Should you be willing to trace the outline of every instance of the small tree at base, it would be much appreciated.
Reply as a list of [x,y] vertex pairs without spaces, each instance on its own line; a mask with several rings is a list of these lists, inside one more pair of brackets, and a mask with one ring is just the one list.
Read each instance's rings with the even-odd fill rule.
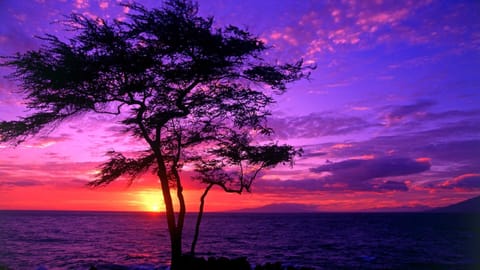
[[[207,184],[207,191],[215,184],[230,192],[248,190],[260,170],[285,162],[290,162],[298,152],[291,146],[266,142],[273,131],[267,127],[268,106],[274,102],[272,95],[284,93],[286,84],[308,76],[301,61],[291,64],[269,64],[260,56],[267,49],[263,42],[246,31],[234,26],[213,28],[213,19],[197,16],[198,5],[188,0],[171,0],[165,2],[162,8],[149,10],[141,5],[133,3],[127,5],[131,10],[126,21],[93,20],[81,15],[70,15],[66,25],[76,34],[65,42],[50,34],[40,38],[46,43],[40,49],[3,58],[1,65],[15,69],[10,78],[20,82],[20,90],[25,96],[26,105],[33,113],[14,121],[0,121],[0,141],[18,144],[46,129],[50,130],[73,117],[88,113],[118,115],[125,128],[125,132],[145,142],[145,150],[137,153],[136,157],[127,157],[122,153],[110,151],[108,160],[100,166],[100,172],[90,186],[96,187],[106,185],[126,175],[131,181],[152,170],[158,177],[164,200],[167,223],[171,242],[172,269],[176,269],[182,254],[182,237],[186,208],[180,172],[188,164],[195,167],[200,180]],[[171,192],[172,188],[176,190],[180,209],[175,211]]]

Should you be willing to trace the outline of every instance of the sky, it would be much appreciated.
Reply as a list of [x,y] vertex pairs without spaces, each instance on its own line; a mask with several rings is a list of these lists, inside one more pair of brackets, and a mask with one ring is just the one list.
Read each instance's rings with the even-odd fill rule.
[[[242,0],[199,0],[199,13],[203,16],[214,16],[216,26],[237,25],[247,29],[271,47],[265,58],[282,62],[302,60],[317,66],[310,79],[290,84],[287,93],[277,97],[269,124],[275,131],[274,140],[303,148],[303,156],[296,159],[294,167],[282,166],[263,172],[253,185],[251,193],[229,195],[215,188],[207,198],[206,211],[224,211],[273,205],[271,209],[290,209],[314,211],[416,210],[447,205],[480,195],[480,1],[415,1],[349,0],[341,1],[313,0]],[[114,149],[118,151],[140,149],[141,145],[133,138],[120,134],[116,118],[94,115],[87,115],[65,123],[53,131],[45,133],[18,146],[0,145],[0,209],[155,211],[163,209],[158,182],[153,176],[146,175],[128,187],[127,181],[119,181],[106,188],[90,189],[84,185],[93,178],[107,151]],[[39,48],[43,42],[35,37],[49,33],[62,37],[70,35],[59,22],[73,11],[93,18],[124,19],[130,10],[119,6],[117,0],[0,0],[0,55],[6,56]],[[12,71],[4,67],[0,71],[0,120],[13,120],[26,113],[21,96],[16,93],[17,83],[2,77]],[[184,175],[188,211],[197,211],[203,185],[190,180],[188,170]],[[139,1],[148,7],[158,7],[158,1]]]

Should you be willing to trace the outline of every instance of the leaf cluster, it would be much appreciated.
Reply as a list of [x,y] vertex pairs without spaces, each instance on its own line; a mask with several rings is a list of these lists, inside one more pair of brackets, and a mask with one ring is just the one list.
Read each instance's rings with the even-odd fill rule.
[[107,184],[123,175],[133,179],[152,168],[158,170],[164,167],[178,181],[178,170],[188,162],[197,164],[199,173],[205,175],[210,170],[230,175],[228,167],[241,165],[247,163],[261,168],[270,167],[282,162],[289,162],[297,152],[292,147],[273,144],[254,147],[254,134],[270,135],[272,131],[267,125],[266,119],[270,114],[268,107],[274,102],[273,93],[283,93],[288,83],[307,77],[311,67],[304,66],[302,61],[280,65],[267,63],[261,56],[268,49],[263,42],[247,31],[235,26],[215,27],[213,18],[198,17],[198,6],[190,0],[169,0],[160,8],[148,9],[137,3],[124,4],[131,10],[126,21],[95,20],[76,13],[66,18],[66,27],[75,34],[66,41],[50,34],[42,37],[44,44],[41,48],[7,57],[3,57],[2,66],[14,68],[10,78],[20,83],[20,91],[24,96],[31,114],[16,121],[0,121],[0,141],[19,143],[47,128],[54,128],[61,122],[86,113],[109,114],[120,116],[126,132],[145,141],[147,148],[136,158],[127,158],[116,152],[110,152],[108,161],[100,167],[101,172],[91,186]]

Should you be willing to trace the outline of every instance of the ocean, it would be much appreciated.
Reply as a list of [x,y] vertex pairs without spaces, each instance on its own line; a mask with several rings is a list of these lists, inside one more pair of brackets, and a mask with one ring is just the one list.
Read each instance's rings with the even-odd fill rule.
[[[204,217],[197,249],[199,256],[247,257],[252,264],[262,264],[268,262],[281,262],[285,266],[310,267],[317,269],[479,269],[480,263],[480,215],[433,213],[324,213],[278,214],[208,213]],[[0,269],[30,270],[41,269],[88,269],[93,265],[99,267],[124,266],[128,269],[166,269],[169,262],[169,242],[164,215],[151,213],[42,211],[0,211]],[[191,241],[195,215],[187,215],[184,239],[186,252]]]

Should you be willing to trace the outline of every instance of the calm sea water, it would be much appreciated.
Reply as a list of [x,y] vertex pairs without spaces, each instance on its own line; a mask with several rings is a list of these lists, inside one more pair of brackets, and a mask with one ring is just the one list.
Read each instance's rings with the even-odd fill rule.
[[[313,267],[317,269],[479,269],[480,263],[480,217],[472,215],[428,213],[387,214],[232,214],[206,214],[197,250],[200,256],[248,257],[251,264],[281,261],[286,265]],[[0,269],[38,269],[42,267],[49,269],[87,269],[92,265],[100,266],[117,265],[127,266],[131,269],[165,269],[169,259],[169,243],[164,216],[159,214],[138,213],[83,212],[16,211],[0,211]],[[188,217],[185,232],[185,242],[191,242],[194,215]]]

